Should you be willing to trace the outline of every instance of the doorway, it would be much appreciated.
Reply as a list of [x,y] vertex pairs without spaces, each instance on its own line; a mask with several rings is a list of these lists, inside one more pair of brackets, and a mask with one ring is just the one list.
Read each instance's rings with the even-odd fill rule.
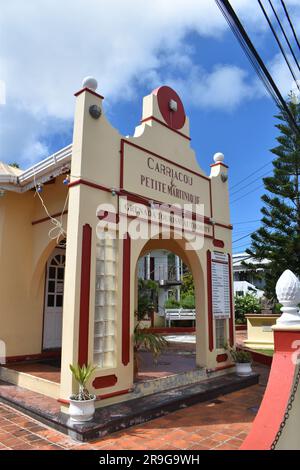
[[[182,374],[196,370],[196,302],[194,281],[191,269],[174,250],[156,247],[148,252],[143,251],[137,263],[136,276],[137,287],[136,292],[135,325],[138,329],[137,333],[141,332],[141,338],[147,334],[147,328],[151,336],[145,338],[143,343],[135,353],[137,357],[136,363],[138,367],[135,371],[135,381],[140,382]],[[159,357],[155,357],[150,347],[153,340],[152,334],[162,336],[169,342]]]
[[63,248],[57,247],[52,254],[47,262],[46,271],[45,299],[44,310],[43,348],[43,350],[56,349],[60,349],[62,344],[62,321],[63,303],[64,285],[65,263],[65,249]]

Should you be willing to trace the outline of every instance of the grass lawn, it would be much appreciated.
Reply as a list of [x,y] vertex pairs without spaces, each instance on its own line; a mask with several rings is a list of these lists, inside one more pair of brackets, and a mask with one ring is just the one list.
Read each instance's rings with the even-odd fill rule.
[[274,353],[274,350],[268,349],[250,349],[254,352],[256,352],[267,356],[271,356],[272,357]]

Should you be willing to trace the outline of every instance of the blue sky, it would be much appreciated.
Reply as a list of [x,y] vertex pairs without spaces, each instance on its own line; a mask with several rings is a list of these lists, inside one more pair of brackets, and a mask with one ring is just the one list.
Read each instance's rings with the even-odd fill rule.
[[[265,92],[240,47],[213,0],[170,0],[147,2],[112,0],[77,0],[76,4],[68,0],[62,4],[56,0],[43,0],[43,9],[36,9],[36,0],[15,0],[14,5],[8,2],[1,7],[0,20],[0,78],[6,85],[6,103],[0,106],[0,160],[8,162],[16,161],[25,168],[71,142],[72,134],[73,92],[79,89],[82,77],[93,74],[99,81],[99,92],[105,95],[106,112],[111,122],[124,135],[132,134],[141,116],[142,97],[160,84],[169,84],[180,94],[190,119],[192,143],[200,165],[208,173],[214,152],[220,151],[225,154],[225,162],[230,166],[231,216],[234,227],[234,240],[238,240],[259,226],[262,189],[262,180],[251,181],[271,171],[272,165],[267,166],[240,184],[242,180],[272,159],[269,149],[274,146],[277,133],[273,116],[276,112],[275,105]],[[260,53],[268,64],[284,95],[292,88],[292,81],[255,0],[232,0],[232,5],[236,8]],[[300,19],[300,6],[297,0],[286,0],[287,4],[299,33]],[[250,239],[245,238],[233,244],[235,252],[244,251]],[[279,2],[273,1],[281,12]],[[15,16],[17,2],[19,15]],[[59,5],[59,16],[55,4]]]

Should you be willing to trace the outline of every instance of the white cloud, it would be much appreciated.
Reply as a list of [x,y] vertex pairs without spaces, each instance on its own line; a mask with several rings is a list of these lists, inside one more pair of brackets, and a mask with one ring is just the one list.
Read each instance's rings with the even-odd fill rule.
[[170,78],[168,81],[175,89],[179,90],[187,103],[191,106],[212,109],[222,109],[228,111],[232,111],[245,100],[249,100],[255,96],[257,98],[263,95],[260,87],[256,79],[250,80],[246,71],[236,66],[230,65],[218,65],[209,73],[197,66],[193,67],[188,77],[178,80]]
[[188,31],[195,30],[201,35],[210,36],[218,36],[224,29],[225,23],[214,2],[210,0],[202,1],[200,6],[198,0],[155,0],[148,2],[137,0],[66,0],[62,2],[57,0],[14,0],[14,2],[2,2],[0,21],[0,57],[3,73],[2,79],[6,80],[8,99],[10,95],[26,108],[30,108],[32,112],[45,111],[49,114],[59,117],[71,117],[73,110],[72,92],[78,89],[84,76],[91,74],[98,78],[101,92],[110,97],[120,96],[132,78],[159,66],[158,54],[160,50],[173,50],[177,48]]
[[[282,55],[281,54],[277,54],[268,65],[269,70],[273,78],[281,93],[286,98],[291,91],[291,90],[295,88],[295,83],[290,72],[286,63]],[[291,55],[287,55],[289,61],[292,66],[296,71],[296,67],[294,66],[293,59]],[[299,74],[298,77],[300,78]]]
[[[188,33],[195,32],[203,37],[220,39],[228,27],[214,0],[153,0],[149,2],[141,0],[32,0],[15,0],[11,2],[1,2],[0,21],[0,79],[5,80],[7,105],[1,106],[0,111],[5,120],[0,123],[0,160],[21,159],[28,161],[34,159],[47,150],[42,138],[48,130],[47,123],[52,118],[52,128],[58,120],[72,120],[74,102],[73,93],[80,88],[82,78],[92,74],[99,80],[99,91],[112,103],[116,100],[134,98],[137,84],[144,84],[147,90],[167,79],[178,86],[195,105],[224,109],[234,109],[241,101],[254,96],[256,84],[249,82],[249,78],[243,70],[231,64],[220,64],[207,71],[195,65],[194,51],[189,47],[185,40]],[[257,12],[257,3],[252,0],[233,0],[232,3],[242,17],[249,22],[249,27],[256,31],[265,31],[264,19]]]

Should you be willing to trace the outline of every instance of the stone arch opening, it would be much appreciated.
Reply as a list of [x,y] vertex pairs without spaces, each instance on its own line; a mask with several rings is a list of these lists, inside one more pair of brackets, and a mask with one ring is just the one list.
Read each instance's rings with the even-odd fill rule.
[[[173,342],[169,342],[170,346],[162,355],[158,362],[158,367],[155,366],[150,354],[144,352],[144,365],[141,361],[141,367],[139,373],[138,380],[142,381],[157,377],[180,374],[182,372],[190,372],[195,369],[205,367],[207,362],[206,353],[207,347],[206,343],[207,339],[206,328],[207,330],[206,311],[205,305],[207,300],[205,288],[204,275],[199,256],[195,250],[186,250],[186,241],[183,239],[175,239],[173,235],[170,239],[164,239],[162,233],[159,238],[153,238],[148,240],[140,250],[136,259],[135,272],[135,288],[134,305],[135,325],[137,321],[136,314],[138,307],[138,294],[139,272],[141,264],[140,259],[146,260],[148,254],[161,252],[169,253],[178,257],[187,268],[193,277],[195,296],[195,318],[189,323],[184,323],[185,327],[180,327],[180,322],[170,322],[165,323],[160,326],[155,326],[156,311],[150,320],[141,326],[150,328],[150,331],[156,332],[161,334],[165,337],[172,335]],[[151,277],[155,280],[160,267],[155,267],[151,262],[150,271],[154,268],[156,275]],[[160,288],[158,280],[158,290]],[[177,323],[177,327],[173,327]]]

